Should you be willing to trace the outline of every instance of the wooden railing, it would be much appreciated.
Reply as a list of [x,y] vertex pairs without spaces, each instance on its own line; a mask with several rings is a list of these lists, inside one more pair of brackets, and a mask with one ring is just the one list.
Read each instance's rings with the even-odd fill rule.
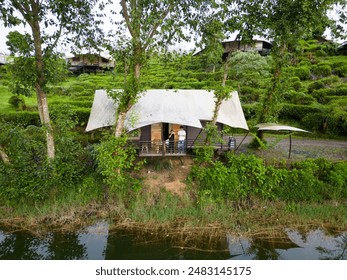
[[[143,141],[138,139],[136,140],[131,140],[132,145],[134,145],[139,152],[139,156],[178,156],[187,154],[187,150],[191,150],[199,146],[204,144],[204,139],[187,139],[184,144],[182,148],[178,140],[171,142],[167,140],[165,141],[158,140],[150,141]],[[223,142],[221,143],[214,143],[213,145],[216,149],[221,150],[229,150],[228,141],[228,137],[224,137]]]

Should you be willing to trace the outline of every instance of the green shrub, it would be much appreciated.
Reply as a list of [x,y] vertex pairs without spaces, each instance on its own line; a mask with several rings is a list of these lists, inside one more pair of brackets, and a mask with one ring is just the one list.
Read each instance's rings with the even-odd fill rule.
[[131,171],[135,171],[140,169],[143,163],[144,162],[135,162],[136,158],[136,149],[128,145],[126,136],[120,137],[115,137],[112,135],[106,135],[99,145],[95,146],[97,164],[98,166],[98,171],[103,177],[104,183],[108,185],[113,193],[122,192],[127,192],[139,188],[139,181],[130,174]]
[[251,104],[242,104],[243,111],[246,119],[253,119],[257,116],[258,108],[259,110],[259,105],[258,103],[255,103]]
[[36,126],[28,126],[25,128],[6,123],[0,123],[0,144],[9,156],[10,164],[6,164],[0,160],[0,200],[5,200],[14,203],[23,202],[28,203],[40,201],[58,195],[63,195],[80,184],[80,179],[85,175],[86,167],[89,161],[86,151],[74,139],[67,129],[69,127],[74,126],[74,123],[69,121],[70,125],[66,126],[60,124],[67,122],[55,121],[61,125],[55,127],[55,132],[56,154],[54,160],[47,160],[46,151],[46,138],[44,129]]
[[259,97],[261,90],[258,89],[260,88],[256,88],[248,86],[242,86],[239,94],[241,99],[246,102],[253,102],[259,100]]
[[285,94],[284,93],[284,98],[288,101],[286,102],[290,102],[294,104],[305,105],[309,105],[311,104],[316,100],[311,96],[301,92],[289,91]]
[[300,91],[303,87],[302,83],[299,81],[295,81],[297,82],[293,82],[292,85],[293,89],[297,91]]
[[322,65],[317,65],[317,66],[312,68],[312,70],[313,74],[319,77],[327,77],[331,75],[332,75],[332,69],[330,65],[324,64],[320,64]]
[[[69,100],[68,105],[72,108],[89,108],[89,110],[92,106],[92,100],[82,100],[84,101],[75,100],[75,99],[70,101]],[[66,101],[54,101],[56,102],[51,102],[50,105],[53,110],[59,110],[59,107],[63,106],[67,104]]]
[[347,197],[347,163],[345,162],[338,162],[334,164],[333,164],[331,170],[330,168],[330,172],[326,174],[326,176],[325,180],[330,188],[325,188],[325,193],[328,198],[337,200],[342,199],[346,199]]
[[299,121],[309,114],[319,113],[323,113],[326,111],[322,108],[317,107],[310,105],[297,105],[289,104],[285,103],[282,108],[279,114],[279,118],[281,119],[288,120],[295,120]]
[[266,187],[265,180],[266,182],[266,167],[264,161],[260,158],[253,155],[247,155],[243,154],[238,156],[233,155],[232,153],[228,153],[227,158],[227,164],[228,168],[235,171],[237,175],[242,189],[241,193],[245,196],[253,195],[253,194],[262,196],[264,198],[268,198],[272,196],[272,195]]
[[85,89],[83,86],[79,85],[75,85],[77,84],[70,86],[69,91],[72,95],[77,95],[83,93]]
[[312,132],[316,132],[325,133],[327,132],[324,123],[328,122],[327,121],[327,117],[325,113],[321,112],[317,113],[309,113],[302,118],[301,122],[300,122],[304,129],[306,129]]
[[249,156],[244,155],[236,156],[228,153],[225,164],[219,161],[211,162],[207,165],[195,165],[192,170],[191,177],[196,184],[198,191],[199,201],[210,201],[212,202],[231,201],[237,202],[257,196],[266,199],[278,199],[288,202],[321,202],[325,200],[345,200],[347,192],[347,163],[344,162],[334,163],[321,158],[296,162],[289,166],[283,163],[272,165],[265,165],[262,159],[258,158],[253,155]]
[[325,83],[322,81],[318,80],[318,81],[313,82],[309,84],[307,88],[309,93],[311,93],[315,90],[316,90],[320,89],[325,88]]
[[333,71],[334,74],[340,77],[347,77],[347,65],[343,65],[345,66],[336,67]]
[[318,102],[322,104],[327,104],[328,101],[327,96],[332,94],[330,93],[336,91],[330,88],[323,88],[325,89],[314,90],[312,93],[312,97],[316,99],[317,101]]
[[344,85],[339,85],[335,90],[333,95],[340,96],[347,96],[347,85],[343,84]]
[[10,104],[15,108],[19,110],[23,110],[25,107],[25,101],[24,97],[16,95],[12,95],[9,100],[9,104]]
[[311,75],[310,68],[306,66],[301,66],[299,67],[293,67],[294,76],[298,77],[301,81],[309,80]]
[[30,125],[39,126],[40,126],[40,120],[38,112],[24,111],[18,111],[20,112],[1,114],[0,112],[0,120],[4,122],[6,122],[25,127]]
[[247,191],[243,191],[243,189],[235,170],[229,168],[222,164],[222,163],[218,161],[211,166],[200,169],[199,167],[195,166],[193,167],[192,172],[193,178],[197,180],[199,186],[198,190],[199,202],[203,202],[207,200],[211,200],[220,202],[226,200],[237,201],[244,198],[248,195]]
[[341,85],[335,88],[327,88],[316,90],[315,89],[312,93],[312,95],[319,103],[323,104],[327,104],[329,101],[328,96],[347,96],[347,86],[343,85]]
[[92,108],[76,108],[72,110],[76,117],[78,121],[78,124],[82,126],[86,126],[87,123],[90,115],[91,109]]

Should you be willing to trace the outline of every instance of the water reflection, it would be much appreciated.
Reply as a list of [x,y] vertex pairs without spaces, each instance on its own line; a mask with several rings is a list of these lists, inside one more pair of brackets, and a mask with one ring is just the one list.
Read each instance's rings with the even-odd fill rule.
[[274,239],[262,237],[250,239],[228,236],[224,242],[216,242],[214,248],[207,249],[196,246],[190,249],[176,246],[169,240],[145,238],[141,235],[122,231],[110,233],[107,222],[100,222],[81,231],[65,234],[55,232],[39,237],[23,231],[8,233],[0,230],[0,259],[15,260],[25,259],[34,260],[83,260],[88,259],[97,260],[110,259],[108,260],[124,259],[128,260],[135,259],[139,260],[184,259],[233,259],[252,260],[260,259],[265,260],[288,259],[302,260],[330,259],[347,260],[347,232],[334,236],[327,235],[319,229],[308,233],[302,233],[292,230],[287,230],[287,236]]
[[232,256],[231,259],[248,260],[329,260],[347,260],[347,232],[336,236],[325,235],[323,231],[319,230],[312,231],[308,233],[300,233],[297,231],[291,230],[287,230],[287,237],[277,239],[257,238],[252,240],[242,239],[236,240],[229,237],[228,239],[229,249]]
[[92,260],[104,259],[108,233],[108,223],[99,223],[81,231],[72,233],[65,233],[53,232],[43,236],[35,236],[27,232],[21,231],[10,233],[5,233],[0,230],[0,259],[15,260],[75,260],[94,259]]

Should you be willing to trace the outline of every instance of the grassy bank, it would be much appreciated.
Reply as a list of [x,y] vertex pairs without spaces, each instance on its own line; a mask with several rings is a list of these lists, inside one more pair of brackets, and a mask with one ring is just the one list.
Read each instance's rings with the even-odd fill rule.
[[131,196],[112,196],[107,197],[103,195],[91,196],[81,201],[78,193],[72,193],[64,198],[47,201],[33,205],[22,204],[15,206],[0,206],[0,224],[13,229],[23,229],[38,234],[48,231],[72,231],[91,224],[98,220],[107,220],[110,224],[110,230],[118,230],[139,231],[150,234],[154,237],[169,237],[183,246],[190,242],[197,241],[203,238],[223,238],[228,234],[239,236],[276,238],[285,234],[285,229],[294,229],[306,231],[319,228],[329,232],[338,232],[345,231],[347,227],[347,203],[332,201],[321,203],[291,203],[280,201],[270,201],[257,198],[251,198],[243,203],[236,205],[230,201],[197,203],[195,189],[188,189],[183,195],[176,195],[164,189],[154,191],[149,188],[143,188],[141,191]]
[[[259,156],[244,153],[236,155],[229,153],[217,159],[209,158],[201,150],[194,158],[185,157],[183,163],[178,159],[166,159],[150,160],[141,164],[132,151],[123,154],[125,142],[121,139],[109,138],[93,149],[85,150],[66,136],[62,144],[69,153],[57,157],[57,162],[46,162],[38,160],[40,155],[28,158],[19,157],[28,139],[17,130],[15,136],[19,141],[13,151],[19,151],[18,162],[13,160],[9,166],[0,162],[1,172],[6,175],[0,178],[3,183],[1,189],[0,224],[10,227],[38,232],[53,230],[69,231],[77,229],[93,223],[97,220],[108,220],[112,229],[140,230],[175,238],[181,236],[188,240],[205,236],[224,236],[228,233],[245,236],[277,236],[283,234],[287,228],[306,230],[318,228],[336,232],[347,230],[347,163],[343,161],[334,162],[322,158],[301,160],[296,162],[284,161],[269,163]],[[108,155],[112,154],[109,150],[116,152],[119,157],[110,159]],[[125,166],[120,173],[115,172],[117,166]]]

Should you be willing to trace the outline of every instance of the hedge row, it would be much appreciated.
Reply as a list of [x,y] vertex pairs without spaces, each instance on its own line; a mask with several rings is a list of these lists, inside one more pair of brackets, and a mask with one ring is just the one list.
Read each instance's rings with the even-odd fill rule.
[[[0,121],[2,122],[11,123],[15,125],[19,125],[25,127],[30,126],[28,125],[40,126],[41,124],[38,112],[24,111],[17,111],[19,112],[12,113],[0,114]],[[71,111],[76,115],[78,122],[79,125],[84,126],[87,124],[89,118],[91,107],[87,108],[84,108],[81,107],[77,108],[71,108]],[[52,106],[51,114],[53,118],[54,116],[54,106]]]
[[279,117],[283,122],[290,121],[296,121],[300,123],[303,127],[303,128],[313,132],[325,133],[344,136],[347,135],[347,123],[346,114],[342,112],[340,113],[333,113],[331,108],[327,107],[320,107],[305,105],[301,105],[285,104],[280,112]]

